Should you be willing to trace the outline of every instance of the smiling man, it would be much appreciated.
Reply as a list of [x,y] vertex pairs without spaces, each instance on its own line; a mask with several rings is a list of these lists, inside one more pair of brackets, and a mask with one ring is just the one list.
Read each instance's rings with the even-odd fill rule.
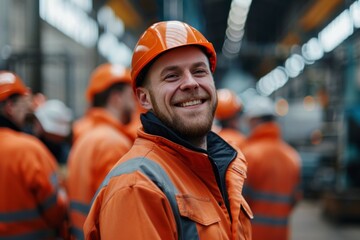
[[246,177],[247,165],[243,155],[210,130],[211,129],[217,102],[217,98],[213,75],[216,63],[216,55],[213,47],[200,32],[185,23],[176,21],[158,22],[148,28],[140,38],[135,48],[132,61],[132,80],[133,88],[142,107],[148,110],[146,114],[141,115],[142,128],[138,131],[138,136],[132,148],[117,164],[108,175],[97,192],[84,226],[85,239],[151,239],[251,239],[250,220],[252,213],[242,195],[242,187]]

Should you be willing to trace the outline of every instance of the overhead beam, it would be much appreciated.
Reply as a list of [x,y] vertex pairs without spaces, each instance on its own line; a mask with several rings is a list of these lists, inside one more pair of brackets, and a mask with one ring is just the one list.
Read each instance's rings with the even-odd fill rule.
[[113,10],[118,17],[122,20],[127,28],[129,28],[136,29],[140,27],[144,20],[142,17],[128,0],[108,0],[107,3]]
[[325,21],[329,19],[334,12],[344,1],[342,0],[318,0],[314,2],[314,3],[307,12],[303,15],[299,21],[299,24],[302,29],[306,32],[313,30],[318,27],[324,24]]

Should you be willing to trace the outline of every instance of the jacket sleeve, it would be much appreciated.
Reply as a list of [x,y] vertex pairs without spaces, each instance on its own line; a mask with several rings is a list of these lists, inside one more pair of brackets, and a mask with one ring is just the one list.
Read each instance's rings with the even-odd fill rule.
[[131,145],[121,144],[117,141],[112,141],[107,140],[100,144],[96,150],[94,158],[96,160],[93,166],[92,170],[94,178],[92,182],[93,184],[92,188],[93,192],[96,192],[98,188],[101,184],[107,175],[113,167],[125,153],[129,150]]
[[176,223],[169,203],[164,194],[152,182],[139,172],[128,174],[117,177],[110,185],[116,182],[116,187],[106,187],[102,189],[96,198],[94,203],[84,225],[84,231],[85,239],[131,239],[135,240],[150,239],[177,239]]
[[60,229],[64,223],[66,214],[66,195],[64,190],[60,184],[60,181],[58,172],[59,170],[56,161],[49,151],[44,146],[39,143],[29,147],[29,151],[25,154],[24,158],[29,158],[24,160],[23,168],[25,182],[31,190],[37,203],[37,208],[46,222],[52,227]]

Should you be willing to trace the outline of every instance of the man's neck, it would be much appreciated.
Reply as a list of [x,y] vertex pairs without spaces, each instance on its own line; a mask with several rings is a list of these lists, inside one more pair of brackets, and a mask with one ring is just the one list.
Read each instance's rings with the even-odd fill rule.
[[207,144],[206,135],[205,137],[197,139],[193,139],[189,140],[188,141],[196,147],[206,150],[207,150]]

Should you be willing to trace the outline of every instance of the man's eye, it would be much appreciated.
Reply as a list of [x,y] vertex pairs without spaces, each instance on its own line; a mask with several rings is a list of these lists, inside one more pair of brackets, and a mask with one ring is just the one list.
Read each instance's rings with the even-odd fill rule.
[[174,79],[178,77],[178,74],[169,74],[165,76],[165,80],[170,80]]
[[202,69],[198,69],[194,71],[194,74],[199,75],[205,74],[208,72],[206,70]]

